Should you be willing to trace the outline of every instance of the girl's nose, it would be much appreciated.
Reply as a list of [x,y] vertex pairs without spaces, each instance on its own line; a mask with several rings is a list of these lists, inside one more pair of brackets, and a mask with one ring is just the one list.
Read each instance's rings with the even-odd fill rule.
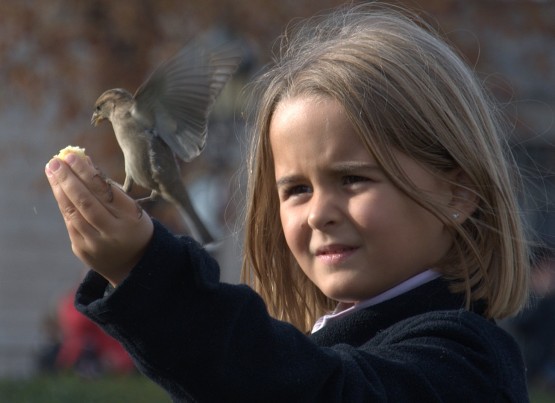
[[340,214],[337,202],[332,194],[321,192],[314,192],[311,198],[310,203],[308,217],[308,225],[313,229],[321,230],[338,222]]

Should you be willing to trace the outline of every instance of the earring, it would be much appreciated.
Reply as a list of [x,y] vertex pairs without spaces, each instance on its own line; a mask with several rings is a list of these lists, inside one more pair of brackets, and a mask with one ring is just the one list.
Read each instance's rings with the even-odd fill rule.
[[460,213],[459,212],[456,212],[452,213],[452,216],[453,220],[456,220],[460,217]]

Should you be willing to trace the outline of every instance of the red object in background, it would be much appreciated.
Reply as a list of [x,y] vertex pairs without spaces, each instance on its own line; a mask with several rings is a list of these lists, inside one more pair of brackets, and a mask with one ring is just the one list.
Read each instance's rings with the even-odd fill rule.
[[86,354],[88,359],[95,358],[103,371],[114,373],[131,373],[135,368],[131,358],[125,350],[117,341],[107,334],[74,307],[73,303],[74,297],[74,291],[60,299],[58,310],[58,318],[61,337],[60,349],[56,358],[56,367],[60,369],[74,369]]

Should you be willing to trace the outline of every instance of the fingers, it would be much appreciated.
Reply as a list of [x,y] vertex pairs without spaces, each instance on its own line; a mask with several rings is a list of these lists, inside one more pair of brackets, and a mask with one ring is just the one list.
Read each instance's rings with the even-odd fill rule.
[[77,234],[82,234],[95,232],[96,230],[83,216],[82,211],[90,207],[92,201],[85,186],[80,181],[62,161],[58,159],[54,159],[50,161],[45,170],[47,176],[61,212],[71,237],[72,231],[77,230]]
[[111,181],[99,170],[94,166],[90,158],[85,159],[81,158],[74,154],[69,154],[64,161],[70,166],[72,172],[77,176],[86,187],[91,194],[95,196],[102,206],[112,213],[115,211],[109,208],[109,205],[114,202],[114,194]]
[[53,188],[54,194],[59,203],[61,212],[66,220],[71,220],[79,226],[87,227],[81,221],[81,217],[91,226],[99,231],[103,229],[110,230],[114,218],[120,218],[131,211],[135,211],[135,202],[125,194],[94,166],[90,160],[81,158],[73,154],[69,154],[64,161],[55,158],[47,164],[46,173]]

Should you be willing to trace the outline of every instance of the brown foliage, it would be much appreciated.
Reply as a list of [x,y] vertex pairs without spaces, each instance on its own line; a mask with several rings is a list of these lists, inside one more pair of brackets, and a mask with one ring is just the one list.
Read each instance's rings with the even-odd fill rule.
[[[15,0],[5,0],[0,3],[0,107],[6,103],[22,102],[28,109],[52,107],[56,110],[56,129],[63,133],[63,129],[71,126],[72,133],[62,134],[78,140],[85,146],[90,145],[92,136],[88,122],[94,101],[101,92],[109,88],[120,87],[133,91],[159,62],[177,50],[193,36],[214,28],[221,29],[243,39],[252,49],[254,67],[263,64],[269,59],[274,41],[291,20],[312,15],[345,2],[337,0],[304,1],[300,0],[187,0],[125,0],[121,1],[101,0],[74,1],[70,0],[45,0],[34,2]],[[416,8],[453,43],[479,71],[499,73],[487,76],[488,83],[498,98],[505,100],[533,97],[553,102],[553,91],[549,91],[555,84],[555,60],[551,56],[555,33],[552,22],[555,17],[555,7],[552,2],[531,1],[473,0],[408,0],[398,2]],[[118,153],[113,136],[98,134],[112,130],[107,125],[94,131],[94,145],[104,157]]]

